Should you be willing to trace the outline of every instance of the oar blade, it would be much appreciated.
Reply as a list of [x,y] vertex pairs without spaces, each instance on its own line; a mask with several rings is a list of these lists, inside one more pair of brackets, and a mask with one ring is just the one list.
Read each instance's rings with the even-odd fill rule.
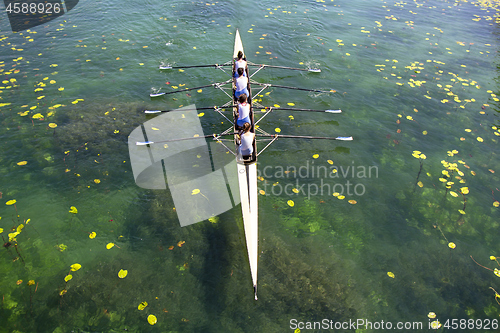
[[349,137],[339,137],[335,138],[336,140],[347,141],[353,141],[353,137],[351,136]]
[[315,69],[310,69],[307,71],[315,73],[320,73],[321,71],[321,69],[317,68],[313,68]]
[[139,146],[143,146],[153,144],[155,143],[151,141],[146,141],[148,142],[136,142],[136,145]]
[[159,68],[161,70],[173,69],[172,68],[172,66],[164,65],[160,65]]
[[151,92],[150,97],[157,97],[167,94],[164,92],[160,93],[152,93]]
[[325,112],[330,113],[340,113],[343,111],[339,109],[337,110],[332,110],[328,109],[330,110],[325,110]]

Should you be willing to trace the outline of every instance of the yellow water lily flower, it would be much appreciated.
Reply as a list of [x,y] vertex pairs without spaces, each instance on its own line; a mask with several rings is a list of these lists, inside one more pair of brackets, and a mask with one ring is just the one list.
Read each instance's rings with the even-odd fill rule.
[[77,208],[73,206],[71,206],[69,212],[75,214],[79,213],[78,212]]

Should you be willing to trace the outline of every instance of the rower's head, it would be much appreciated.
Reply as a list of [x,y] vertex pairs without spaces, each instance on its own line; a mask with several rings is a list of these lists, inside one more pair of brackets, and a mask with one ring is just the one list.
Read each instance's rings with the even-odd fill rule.
[[244,69],[240,67],[241,68],[238,68],[237,72],[239,76],[243,76],[244,72]]
[[243,57],[243,53],[240,49],[240,52],[239,50],[237,56],[238,60],[241,60]]
[[249,131],[251,127],[250,123],[246,122],[246,124],[245,122],[243,126],[243,130],[245,133],[249,132]]
[[245,103],[247,100],[247,95],[243,93],[243,94],[240,95],[238,99],[239,102],[241,103]]

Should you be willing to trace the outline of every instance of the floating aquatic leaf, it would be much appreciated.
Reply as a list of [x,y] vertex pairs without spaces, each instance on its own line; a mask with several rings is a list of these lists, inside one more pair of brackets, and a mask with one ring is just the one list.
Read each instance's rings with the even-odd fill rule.
[[141,311],[145,309],[148,305],[149,304],[145,301],[143,302],[141,302],[138,307],[138,310],[142,310]]
[[454,249],[456,248],[456,244],[452,242],[449,242],[448,244],[449,248]]
[[16,241],[16,238],[18,234],[19,236],[19,232],[13,232],[15,233],[10,233],[8,234],[9,240],[9,242]]
[[358,201],[352,199],[348,201],[350,204],[356,204],[357,202]]
[[16,283],[18,285],[22,284],[23,280],[19,279],[21,280],[17,280]]
[[51,128],[56,128],[58,125],[55,123],[50,123],[47,125]]
[[21,223],[17,228],[16,230],[18,234],[19,233],[20,233],[24,227],[23,223],[22,225]]
[[469,191],[468,187],[464,187],[460,188],[461,193],[464,194],[468,194],[469,192]]
[[466,214],[464,210],[460,209],[458,210],[460,214],[465,215]]
[[12,200],[10,200],[6,202],[6,205],[12,205],[16,203],[16,200],[14,199]]
[[315,159],[317,159],[319,156],[319,154],[314,154],[312,157]]
[[443,325],[438,321],[440,320],[436,320],[432,322],[431,323],[431,328],[434,329],[438,329]]
[[65,289],[61,290],[62,291],[58,294],[61,296],[62,296],[68,292],[66,291],[68,290]]
[[62,91],[66,88],[62,87],[59,87],[58,90],[60,91]]
[[280,133],[281,131],[281,129],[279,128],[275,128],[275,132]]
[[336,198],[340,199],[338,200],[342,200],[346,197],[344,195],[340,195]]
[[328,163],[332,165],[333,165],[334,162],[331,160],[327,160]]
[[297,194],[299,193],[299,190],[297,188],[293,188],[292,191],[293,192]]
[[77,208],[73,206],[71,206],[69,212],[75,214],[79,213],[78,212]]
[[332,195],[336,197],[340,196],[339,195],[339,193],[338,192],[334,192]]
[[204,115],[204,113],[202,112],[198,114],[198,117],[203,117]]
[[290,207],[293,207],[294,205],[294,201],[292,200],[288,200],[287,203]]
[[97,185],[98,184],[101,182],[99,179],[94,179],[94,181]]
[[110,249],[115,246],[115,244],[111,242],[107,244],[106,247],[108,249]]
[[74,264],[70,266],[72,272],[73,271],[78,271],[81,267],[81,265],[77,263]]
[[481,137],[477,137],[477,141],[482,142],[484,141]]
[[195,189],[191,191],[193,192],[190,194],[195,195],[201,192],[200,191],[199,189]]
[[27,161],[21,161],[17,163],[17,165],[22,166],[27,164]]
[[500,270],[497,268],[494,269],[494,274],[499,277],[500,277]]
[[424,186],[422,182],[423,181],[420,181],[416,184],[420,187],[423,187]]
[[436,314],[433,312],[429,312],[428,314],[428,318],[432,319],[436,318]]
[[500,202],[498,201],[494,201],[493,204],[494,207],[499,207],[500,206]]
[[387,272],[387,275],[392,278],[395,278],[395,274],[391,272]]
[[96,232],[92,232],[89,234],[89,238],[91,239],[94,239],[96,236]]
[[496,257],[494,256],[490,256],[490,260],[493,260],[491,261],[496,260]]
[[157,323],[157,319],[156,316],[155,316],[151,314],[150,314],[147,319],[148,323],[151,325],[153,325]]
[[178,247],[182,247],[185,243],[185,241],[179,241],[177,244]]
[[123,279],[124,278],[127,276],[128,272],[129,271],[125,270],[121,269],[118,273],[118,277]]
[[29,280],[27,284],[29,286],[36,284],[35,283],[35,281],[33,280]]
[[259,192],[261,195],[265,195],[265,191],[263,190],[259,190]]
[[448,192],[450,193],[450,195],[454,196],[452,197],[457,197],[458,195],[456,192],[452,191]]
[[73,277],[71,274],[69,274],[64,278],[65,282],[66,282],[70,281]]

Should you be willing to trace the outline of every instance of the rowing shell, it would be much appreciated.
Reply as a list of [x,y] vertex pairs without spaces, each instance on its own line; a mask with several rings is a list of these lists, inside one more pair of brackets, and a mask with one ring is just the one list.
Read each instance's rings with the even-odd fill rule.
[[[240,197],[247,249],[254,292],[255,300],[257,300],[257,283],[258,261],[258,201],[257,178],[257,165],[256,163],[257,155],[255,138],[254,138],[252,155],[237,162],[237,169]],[[244,52],[240,35],[238,30],[236,30],[233,59],[236,59],[239,51]],[[252,106],[250,106],[251,132],[255,133],[254,119]],[[238,107],[233,98],[233,116],[235,120],[235,132],[237,134],[236,121],[237,117],[236,112]],[[233,65],[233,78],[235,73],[235,65]],[[249,94],[251,94],[250,83],[248,87]],[[248,68],[246,68],[247,77],[249,77]],[[234,83],[233,85],[233,97],[234,95]],[[237,141],[236,134],[235,135],[235,141]],[[238,143],[236,148],[238,151]]]

